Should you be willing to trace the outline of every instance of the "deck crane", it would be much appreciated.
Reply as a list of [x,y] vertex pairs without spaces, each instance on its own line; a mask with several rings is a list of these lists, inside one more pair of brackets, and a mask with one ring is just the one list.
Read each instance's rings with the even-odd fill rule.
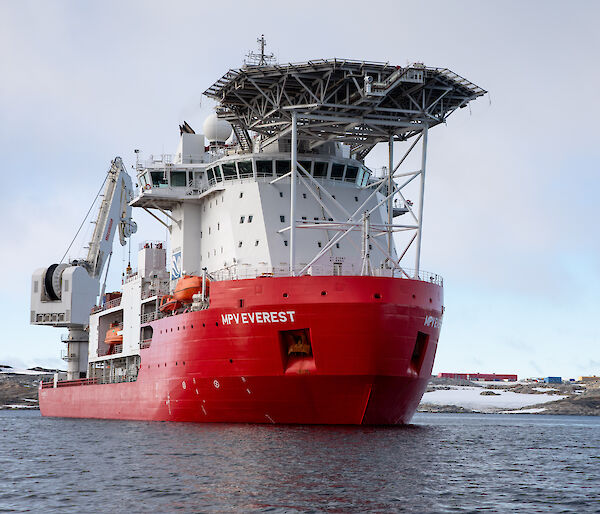
[[38,269],[33,273],[31,291],[31,324],[68,328],[70,334],[62,340],[68,344],[63,356],[67,363],[67,379],[72,380],[84,376],[87,368],[88,325],[90,310],[96,303],[100,290],[100,279],[111,252],[115,235],[118,231],[120,245],[124,246],[127,239],[138,229],[131,217],[131,208],[129,204],[133,195],[132,183],[120,157],[116,157],[112,162],[106,179],[103,197],[95,223],[95,227],[86,259],[74,259],[69,264],[61,263]]

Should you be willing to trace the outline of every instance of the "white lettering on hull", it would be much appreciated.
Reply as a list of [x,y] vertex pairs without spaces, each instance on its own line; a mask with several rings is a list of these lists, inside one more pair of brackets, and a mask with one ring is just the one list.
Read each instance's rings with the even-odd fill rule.
[[426,316],[424,322],[424,326],[428,327],[437,328],[435,329],[441,328],[441,322],[442,324],[441,318],[440,318],[433,316]]
[[220,315],[222,324],[252,324],[275,323],[295,322],[295,311],[258,311],[256,312],[230,313]]

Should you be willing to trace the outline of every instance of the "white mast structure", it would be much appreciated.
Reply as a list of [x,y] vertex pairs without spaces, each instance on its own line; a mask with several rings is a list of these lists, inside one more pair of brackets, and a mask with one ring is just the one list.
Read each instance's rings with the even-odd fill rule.
[[[261,54],[249,54],[250,60],[240,69],[229,71],[203,94],[218,102],[217,115],[232,124],[241,152],[259,151],[278,140],[290,139],[291,172],[275,179],[273,183],[290,176],[290,224],[281,231],[289,231],[289,275],[300,275],[308,272],[313,264],[352,231],[363,231],[362,274],[370,274],[369,250],[374,244],[385,256],[390,275],[419,278],[420,268],[428,129],[444,122],[451,113],[487,92],[446,68],[427,67],[420,63],[399,67],[388,63],[333,59],[319,59],[301,63],[275,64],[272,57],[264,54],[264,36],[258,40],[261,45]],[[343,207],[320,181],[316,180],[298,161],[298,152],[309,153],[321,145],[333,142],[350,146],[350,156],[361,162],[379,142],[388,142],[388,175],[361,185],[370,192],[368,199],[352,212]],[[318,227],[337,232],[302,269],[296,269],[296,229]],[[305,186],[333,221],[309,221],[296,219],[296,191],[298,182]],[[421,145],[420,167],[416,170],[406,170],[402,166],[419,141]],[[402,191],[418,177],[420,181],[418,207],[406,198]],[[398,255],[394,249],[394,233],[413,233]],[[387,210],[387,221],[382,224],[371,223],[369,217],[382,206]],[[395,161],[394,142],[407,142],[412,139],[412,143],[399,160]],[[414,270],[409,270],[401,262],[413,244],[415,253]],[[410,222],[402,224],[393,222],[401,214],[409,214]],[[374,208],[367,208],[368,201],[382,197]],[[378,238],[387,234],[387,244],[382,244]],[[399,200],[402,207],[394,207],[395,200]],[[257,135],[253,141],[251,132]]]

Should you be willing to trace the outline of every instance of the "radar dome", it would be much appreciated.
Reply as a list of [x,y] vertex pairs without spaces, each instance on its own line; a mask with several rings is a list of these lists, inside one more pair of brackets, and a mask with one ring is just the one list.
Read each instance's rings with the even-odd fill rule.
[[218,118],[216,114],[211,114],[205,121],[203,125],[203,132],[208,141],[212,143],[223,143],[228,139],[232,132],[232,127],[230,123],[225,120]]

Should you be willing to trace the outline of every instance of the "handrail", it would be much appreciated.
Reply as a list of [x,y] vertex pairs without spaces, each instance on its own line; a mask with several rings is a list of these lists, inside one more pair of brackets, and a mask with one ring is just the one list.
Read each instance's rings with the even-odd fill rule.
[[[290,276],[289,267],[275,267],[269,266],[255,267],[239,265],[236,265],[218,270],[210,274],[211,280],[218,281],[249,279],[264,277],[286,277]],[[377,268],[368,276],[387,277],[391,277],[418,280],[443,286],[443,279],[440,275],[426,271],[420,270],[417,275],[413,269],[403,268],[403,270],[386,268],[381,269]],[[348,268],[334,266],[335,263],[330,263],[326,265],[312,265],[304,275],[321,276],[355,276],[360,275],[356,271]],[[298,275],[304,267],[304,265],[298,265],[295,270]]]

